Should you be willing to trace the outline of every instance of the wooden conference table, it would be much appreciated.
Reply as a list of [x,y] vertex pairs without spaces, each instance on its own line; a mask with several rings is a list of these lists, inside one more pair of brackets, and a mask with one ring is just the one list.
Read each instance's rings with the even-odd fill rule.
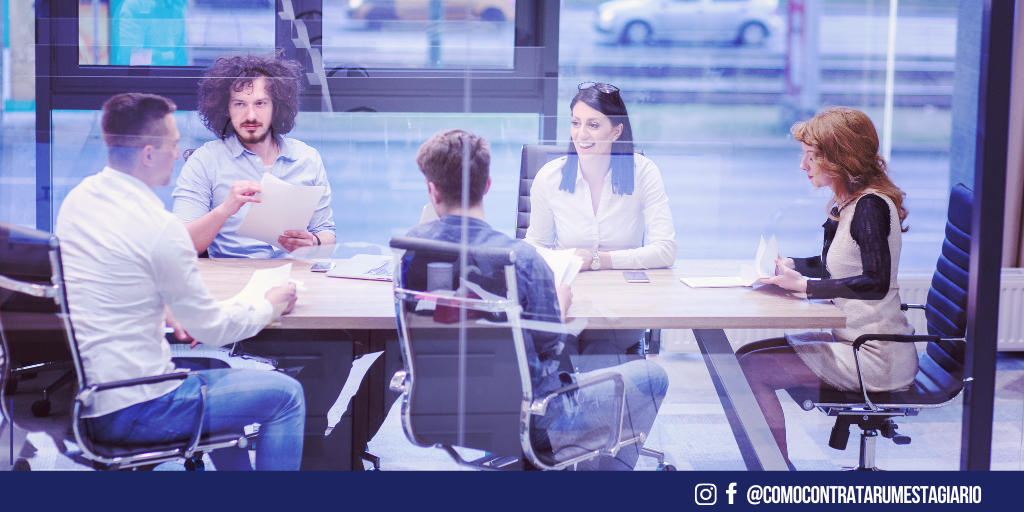
[[[748,470],[788,470],[746,381],[723,329],[732,328],[771,328],[804,329],[845,327],[845,316],[827,301],[809,301],[774,285],[751,288],[690,288],[678,280],[683,277],[738,275],[741,262],[726,260],[677,260],[671,269],[646,270],[651,283],[627,283],[619,270],[580,273],[573,285],[573,303],[567,317],[587,319],[587,329],[693,329]],[[307,290],[301,293],[295,310],[270,326],[266,336],[273,336],[273,330],[348,330],[355,340],[352,357],[398,345],[391,283],[333,278],[308,271],[312,262],[295,260],[291,277],[303,282]],[[375,364],[349,409],[353,414],[353,468],[362,469],[359,459],[371,429],[378,427],[391,401],[385,402],[387,376],[385,369],[392,364]],[[243,288],[254,269],[281,266],[283,260],[201,259],[198,265],[210,290],[219,299],[231,297]],[[397,350],[389,350],[393,362],[400,357]]]

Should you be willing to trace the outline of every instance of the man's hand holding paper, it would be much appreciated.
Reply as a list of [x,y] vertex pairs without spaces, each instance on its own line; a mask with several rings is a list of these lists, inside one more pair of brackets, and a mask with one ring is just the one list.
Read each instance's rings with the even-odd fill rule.
[[225,219],[238,212],[248,202],[258,203],[262,200],[257,196],[261,191],[261,185],[253,181],[245,180],[234,181],[227,199],[217,207],[222,210],[222,218]]
[[301,247],[307,247],[319,245],[316,237],[307,231],[303,230],[286,230],[283,235],[278,238],[278,243],[288,251],[294,251]]
[[252,197],[257,200],[250,207],[237,231],[239,235],[247,236],[290,251],[306,246],[317,245],[315,236],[307,231],[309,223],[318,202],[325,190],[325,186],[300,186],[292,185],[267,173],[259,184],[260,192]]

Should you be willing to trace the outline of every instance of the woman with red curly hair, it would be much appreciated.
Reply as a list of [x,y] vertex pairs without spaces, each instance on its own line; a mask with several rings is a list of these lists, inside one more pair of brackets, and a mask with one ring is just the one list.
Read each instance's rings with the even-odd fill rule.
[[[797,388],[817,389],[822,381],[837,389],[858,392],[861,388],[852,342],[862,334],[913,334],[902,310],[896,281],[904,222],[908,213],[903,204],[905,194],[889,179],[885,159],[878,154],[878,137],[872,122],[864,113],[848,107],[834,107],[792,127],[791,132],[802,147],[801,168],[815,188],[829,187],[833,194],[825,209],[829,214],[824,226],[824,242],[821,255],[807,258],[777,258],[776,276],[760,281],[805,294],[808,299],[830,299],[847,317],[846,328],[823,332],[809,332],[749,343],[737,352],[738,359],[784,457],[789,464],[784,414],[775,390]],[[868,392],[904,390],[913,382],[919,366],[914,344],[870,341],[860,349],[860,368]]]

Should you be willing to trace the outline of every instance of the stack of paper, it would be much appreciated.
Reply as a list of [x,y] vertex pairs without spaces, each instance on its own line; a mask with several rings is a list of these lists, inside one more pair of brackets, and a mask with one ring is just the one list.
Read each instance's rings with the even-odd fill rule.
[[325,186],[298,186],[287,183],[266,172],[261,181],[261,192],[253,196],[260,199],[261,203],[249,203],[249,209],[236,232],[241,235],[253,238],[269,244],[279,249],[283,249],[278,242],[278,238],[287,230],[307,230],[312,215],[324,192]]
[[550,267],[555,277],[555,284],[563,283],[571,285],[576,276],[579,273],[583,263],[583,259],[576,254],[574,249],[555,250],[539,247],[536,250]]
[[757,283],[759,279],[773,277],[775,273],[775,265],[774,260],[778,254],[778,245],[774,234],[767,244],[762,235],[754,261],[750,264],[741,264],[740,276],[716,277],[696,277],[679,279],[684,283],[691,287],[748,287]]

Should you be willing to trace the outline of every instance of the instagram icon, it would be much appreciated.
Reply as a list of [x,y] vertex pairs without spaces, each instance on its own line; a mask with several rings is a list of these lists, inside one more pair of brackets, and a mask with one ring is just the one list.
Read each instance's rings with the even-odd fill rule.
[[697,484],[695,488],[695,503],[698,505],[714,505],[717,501],[717,489],[715,484],[705,483],[703,484]]

